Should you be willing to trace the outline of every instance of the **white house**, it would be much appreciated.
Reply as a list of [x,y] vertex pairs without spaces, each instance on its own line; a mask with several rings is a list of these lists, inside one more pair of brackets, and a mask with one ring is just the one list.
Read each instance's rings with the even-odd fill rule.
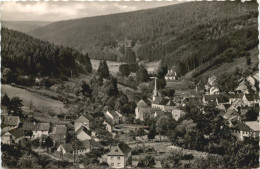
[[259,137],[259,122],[257,121],[250,121],[243,123],[239,123],[233,126],[231,129],[232,134],[238,137],[238,139],[243,141],[244,139],[244,137],[250,137],[254,138]]
[[131,149],[127,144],[123,143],[119,143],[116,147],[112,148],[110,152],[107,155],[107,161],[108,165],[112,168],[125,168],[127,166],[132,164],[132,158]]
[[50,127],[50,123],[37,123],[36,125],[35,123],[35,128],[33,129],[33,133],[32,137],[33,139],[45,137],[43,136],[49,136]]
[[4,144],[9,144],[9,145],[14,143],[18,144],[22,143],[20,142],[25,138],[25,134],[24,133],[21,129],[17,128],[16,128],[14,129],[13,129],[2,134],[1,137],[1,142]]
[[118,117],[120,117],[118,112],[113,110],[109,110],[111,111],[106,111],[105,113],[105,117],[112,120],[113,124],[119,124],[120,122],[120,118]]
[[177,72],[172,70],[168,70],[167,74],[165,76],[165,80],[167,81],[174,80],[178,80]]
[[184,114],[185,116],[185,112],[179,109],[173,109],[172,112],[172,118],[176,120],[176,121],[180,120],[178,119],[183,116]]

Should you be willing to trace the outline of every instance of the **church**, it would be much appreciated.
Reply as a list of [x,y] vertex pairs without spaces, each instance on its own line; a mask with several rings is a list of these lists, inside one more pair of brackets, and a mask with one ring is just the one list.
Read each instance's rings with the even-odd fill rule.
[[143,121],[144,119],[149,118],[155,117],[163,113],[164,112],[172,112],[176,107],[176,106],[172,100],[173,99],[171,99],[167,97],[162,97],[160,92],[158,91],[157,86],[157,78],[155,78],[155,84],[153,92],[152,97],[151,99],[141,99],[137,104],[137,106],[135,110],[136,118],[137,119],[139,119]]

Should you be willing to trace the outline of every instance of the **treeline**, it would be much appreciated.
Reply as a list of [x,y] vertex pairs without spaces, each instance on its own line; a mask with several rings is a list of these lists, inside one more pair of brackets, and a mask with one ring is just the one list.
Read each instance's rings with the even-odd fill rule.
[[36,39],[23,33],[2,28],[1,31],[1,37],[2,41],[1,45],[2,67],[2,73],[4,69],[9,69],[8,73],[11,71],[14,77],[9,82],[15,82],[19,76],[40,77],[46,76],[54,78],[59,78],[71,76],[70,74],[77,75],[81,72],[92,73],[92,68],[90,60],[87,54],[83,55],[78,51],[71,48],[61,46],[57,46],[53,44]]

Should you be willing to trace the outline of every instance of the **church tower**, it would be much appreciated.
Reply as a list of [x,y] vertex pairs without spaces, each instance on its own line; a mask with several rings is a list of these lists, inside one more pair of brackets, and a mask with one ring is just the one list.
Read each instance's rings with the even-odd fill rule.
[[153,101],[157,100],[161,98],[161,95],[157,89],[157,77],[154,77],[155,81],[154,91],[153,92],[152,101]]

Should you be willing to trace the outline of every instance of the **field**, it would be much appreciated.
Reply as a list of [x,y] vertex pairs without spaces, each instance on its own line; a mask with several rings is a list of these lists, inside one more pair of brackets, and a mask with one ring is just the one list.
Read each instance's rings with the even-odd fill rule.
[[5,92],[9,97],[13,97],[17,96],[23,100],[23,105],[24,105],[23,109],[27,110],[31,102],[32,103],[34,107],[38,107],[36,108],[40,110],[50,109],[54,111],[54,112],[58,114],[62,112],[65,113],[69,112],[68,111],[64,106],[62,102],[43,96],[39,94],[28,91],[27,90],[18,88],[3,84],[1,90],[2,96]]
[[[149,62],[150,63],[142,62],[142,61],[138,63],[140,64],[144,64],[146,68],[148,71],[148,72],[157,70],[159,68],[161,61]],[[121,64],[125,64],[123,62],[107,61],[106,61],[110,71],[111,72],[114,74],[115,74],[119,71],[119,67]],[[97,70],[99,66],[100,60],[91,59],[91,62],[93,70]]]
[[[115,74],[116,73],[119,71],[119,67],[122,63],[123,65],[123,62],[106,61],[109,68],[109,71]],[[93,70],[97,70],[99,66],[100,60],[91,59],[91,62]]]

